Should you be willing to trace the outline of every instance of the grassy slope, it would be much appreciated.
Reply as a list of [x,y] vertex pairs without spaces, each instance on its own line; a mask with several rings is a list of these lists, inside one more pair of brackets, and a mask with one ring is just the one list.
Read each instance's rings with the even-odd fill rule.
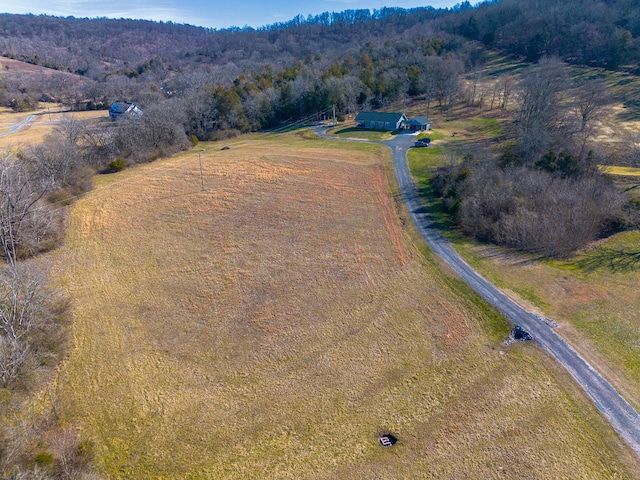
[[606,166],[602,168],[604,172],[610,175],[616,175],[636,177],[640,177],[640,168],[629,167],[615,166]]
[[[244,137],[223,152],[214,144],[206,145],[203,159],[207,190],[201,193],[197,156],[190,154],[101,178],[97,190],[73,207],[66,246],[52,256],[59,282],[73,297],[75,349],[59,374],[58,383],[65,415],[93,445],[98,471],[116,478],[633,478],[635,460],[563,372],[534,345],[502,346],[509,327],[461,284],[443,274],[432,261],[406,242],[416,234],[410,227],[402,234],[384,175],[389,153],[380,147],[303,140],[299,134],[269,138]],[[376,443],[376,435],[389,428],[401,439],[397,446],[385,450]]]
[[100,119],[104,121],[108,121],[108,112],[104,111],[63,112],[60,106],[56,106],[49,111],[45,107],[33,112],[15,113],[9,109],[0,109],[0,133],[7,132],[13,126],[25,120],[30,115],[34,115],[31,121],[26,126],[15,132],[0,138],[0,149],[9,149],[21,147],[37,143],[44,141],[45,137],[52,132],[56,123],[68,116],[72,116],[80,120],[95,119]]
[[468,244],[460,246],[467,256],[489,277],[513,295],[561,324],[558,332],[566,338],[586,357],[604,373],[636,408],[640,408],[640,302],[637,289],[640,284],[640,261],[629,261],[629,253],[640,252],[640,234],[636,231],[618,234],[602,242],[567,262],[539,261],[493,248],[482,248]]
[[329,133],[341,138],[357,139],[361,140],[378,141],[386,141],[392,139],[395,134],[391,131],[378,131],[363,129],[355,127],[355,123],[353,123],[348,126],[341,126],[329,130]]
[[[629,255],[640,250],[640,237],[637,231],[622,233],[600,242],[568,262],[544,262],[495,247],[479,246],[449,230],[447,233],[467,259],[485,275],[515,298],[560,322],[562,326],[557,330],[606,375],[636,408],[640,408],[640,328],[640,298],[637,287],[640,283],[640,261],[633,262]],[[442,141],[436,141],[434,150],[410,152],[410,164],[416,180],[421,187],[431,213],[444,220],[439,204],[430,195],[428,180],[431,169],[444,161],[442,151],[452,147],[451,141],[477,140],[478,119],[461,119],[456,127],[462,130],[462,134],[453,139],[441,134]],[[500,131],[484,131],[482,136],[499,136]],[[442,123],[443,129],[452,129],[447,123]],[[629,191],[629,195],[638,195],[636,189]],[[443,228],[449,228],[446,222],[440,222]],[[619,167],[609,167],[617,174]],[[490,124],[494,120],[482,119]]]

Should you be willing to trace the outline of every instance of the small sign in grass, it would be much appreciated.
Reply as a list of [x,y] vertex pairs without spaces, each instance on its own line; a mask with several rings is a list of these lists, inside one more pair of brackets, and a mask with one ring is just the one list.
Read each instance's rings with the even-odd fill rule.
[[391,433],[387,433],[385,434],[380,436],[378,440],[380,444],[384,447],[390,447],[397,443],[397,438],[393,435]]

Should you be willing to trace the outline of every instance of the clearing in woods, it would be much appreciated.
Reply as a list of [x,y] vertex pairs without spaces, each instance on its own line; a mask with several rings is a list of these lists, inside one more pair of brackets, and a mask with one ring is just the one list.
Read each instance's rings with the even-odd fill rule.
[[[57,280],[72,296],[74,347],[57,378],[57,396],[64,419],[79,427],[84,439],[92,445],[98,472],[114,478],[638,478],[637,459],[621,442],[565,372],[534,345],[501,345],[510,327],[462,284],[443,273],[423,250],[401,207],[396,207],[389,151],[381,146],[341,144],[310,139],[307,133],[267,137],[251,136],[226,143],[232,148],[222,151],[219,144],[201,144],[206,191],[201,191],[197,152],[98,178],[96,191],[82,199],[72,208],[66,245],[51,255]],[[380,447],[378,435],[391,431],[400,441],[391,448]]]

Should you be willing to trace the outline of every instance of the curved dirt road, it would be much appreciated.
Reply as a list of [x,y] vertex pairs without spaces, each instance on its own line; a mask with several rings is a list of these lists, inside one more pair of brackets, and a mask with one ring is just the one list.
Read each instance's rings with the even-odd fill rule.
[[[465,262],[435,228],[421,204],[417,189],[410,174],[407,161],[407,151],[415,139],[414,135],[400,135],[388,142],[377,142],[388,146],[392,149],[395,168],[403,198],[413,221],[433,252],[440,257],[478,293],[487,301],[498,309],[514,324],[520,325],[531,334],[536,342],[542,346],[567,369],[592,400],[598,409],[610,422],[623,439],[640,455],[640,415],[608,382],[570,346],[546,324],[508,297]],[[336,139],[325,134],[324,129],[314,129],[321,137]]]

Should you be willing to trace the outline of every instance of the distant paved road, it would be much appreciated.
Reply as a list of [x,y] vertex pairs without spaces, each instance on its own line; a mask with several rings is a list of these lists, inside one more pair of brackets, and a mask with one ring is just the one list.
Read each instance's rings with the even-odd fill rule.
[[[378,142],[388,146],[392,149],[395,168],[403,198],[414,223],[434,253],[438,255],[476,291],[487,301],[497,308],[515,325],[520,325],[533,335],[534,339],[565,367],[614,427],[623,439],[640,455],[640,415],[605,379],[570,346],[548,326],[503,293],[496,287],[485,279],[460,257],[445,238],[434,227],[420,201],[417,189],[409,171],[406,152],[416,138],[411,135],[399,135],[390,142]],[[326,135],[322,129],[314,129],[318,134],[326,138],[336,138]]]
[[28,116],[25,120],[10,127],[8,131],[0,133],[0,137],[4,137],[14,133],[18,131],[27,125],[33,119],[34,115],[33,114]]

